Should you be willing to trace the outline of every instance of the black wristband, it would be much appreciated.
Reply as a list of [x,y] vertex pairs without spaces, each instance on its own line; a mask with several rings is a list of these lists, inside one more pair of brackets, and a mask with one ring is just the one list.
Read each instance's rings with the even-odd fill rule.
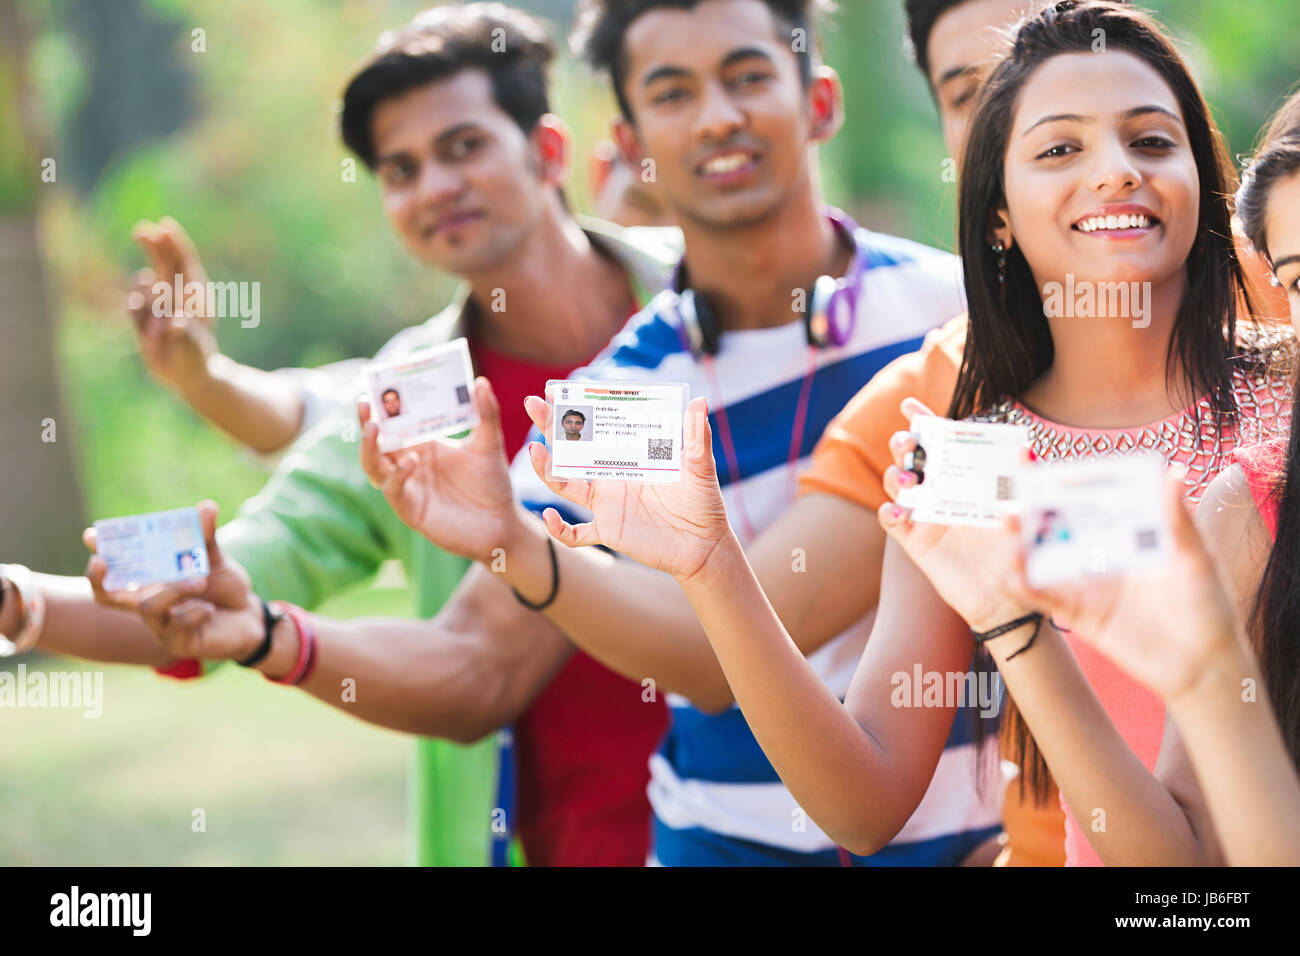
[[235,662],[241,666],[252,667],[264,660],[271,652],[274,627],[283,619],[283,615],[278,615],[273,612],[267,602],[259,597],[263,606],[264,634],[262,642],[256,651],[250,657]]
[[1015,658],[1033,645],[1039,634],[1044,616],[1041,612],[1033,612],[982,633],[971,629],[972,635],[977,643],[982,644],[989,640],[1005,635],[1021,628],[1030,623],[1034,624],[1034,631],[1028,642],[1008,657],[1008,661]]
[[553,583],[550,592],[546,598],[540,603],[533,603],[523,597],[513,586],[511,590],[518,601],[527,608],[534,611],[540,611],[550,606],[558,596],[559,580],[558,558],[554,540],[547,532],[547,539],[550,555]]

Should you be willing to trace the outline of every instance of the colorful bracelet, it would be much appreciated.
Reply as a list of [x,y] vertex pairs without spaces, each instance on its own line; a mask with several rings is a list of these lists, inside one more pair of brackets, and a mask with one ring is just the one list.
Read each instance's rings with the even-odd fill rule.
[[284,602],[275,602],[278,611],[288,616],[292,621],[299,636],[299,652],[295,667],[284,678],[275,678],[265,675],[272,682],[284,685],[299,685],[309,677],[314,668],[316,657],[317,641],[315,633],[309,622],[305,613],[299,608]]

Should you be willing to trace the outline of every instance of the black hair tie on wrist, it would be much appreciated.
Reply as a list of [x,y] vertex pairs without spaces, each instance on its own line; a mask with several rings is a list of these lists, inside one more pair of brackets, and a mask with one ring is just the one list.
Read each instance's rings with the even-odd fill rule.
[[267,602],[258,596],[263,606],[264,634],[262,642],[256,651],[250,657],[235,662],[241,666],[253,667],[265,659],[271,651],[274,626],[282,620],[282,616],[273,612]]
[[550,592],[546,598],[540,603],[533,603],[526,599],[515,589],[511,587],[513,594],[520,603],[527,608],[534,611],[541,611],[550,606],[558,596],[559,580],[558,558],[554,538],[547,532],[547,541],[549,549],[553,582]]
[[1019,629],[1030,623],[1034,624],[1034,631],[1028,642],[1008,657],[1008,661],[1014,659],[1033,645],[1039,635],[1044,617],[1043,613],[1033,612],[982,633],[971,629],[972,635],[977,643],[981,644]]

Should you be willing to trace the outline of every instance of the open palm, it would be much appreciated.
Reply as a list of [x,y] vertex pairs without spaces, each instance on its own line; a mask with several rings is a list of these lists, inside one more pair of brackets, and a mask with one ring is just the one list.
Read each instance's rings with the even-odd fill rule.
[[359,402],[358,411],[363,429],[361,455],[362,464],[372,483],[379,488],[402,521],[447,551],[476,560],[489,560],[495,548],[503,547],[515,507],[501,429],[499,406],[487,379],[480,377],[474,383],[474,400],[481,421],[469,438],[461,441],[437,440],[400,452],[381,453],[378,444],[378,426],[371,422],[368,403]]
[[[548,476],[549,452],[541,443],[531,443],[529,450],[534,469],[551,490],[562,497],[592,512],[592,521],[576,525],[565,523],[555,509],[548,509],[542,516],[551,535],[569,547],[602,544],[650,567],[687,579],[703,567],[717,543],[728,533],[729,527],[716,474],[706,400],[696,397],[687,408],[685,424],[686,438],[682,458],[682,476],[678,483],[598,482],[554,480]],[[544,434],[551,434],[553,408],[541,398],[529,397],[525,402],[529,416]]]
[[[941,598],[973,627],[1000,624],[1024,613],[1025,607],[1007,586],[1018,556],[1017,541],[1002,528],[986,528],[912,522],[909,509],[888,501],[879,510],[878,515],[883,528],[903,549],[916,566],[925,574]],[[894,461],[884,474],[884,489],[894,500],[911,477],[901,467],[903,456],[916,447],[915,437],[900,431],[889,442]],[[917,415],[934,415],[931,411],[915,399],[906,399],[900,407],[910,422]]]
[[[130,591],[106,591],[103,586],[108,566],[97,553],[90,560],[87,573],[96,601],[103,605],[138,614],[156,637],[174,657],[216,660],[242,657],[249,653],[250,635],[254,642],[263,629],[260,605],[252,593],[249,575],[239,564],[225,557],[216,540],[217,504],[206,500],[197,506],[208,555],[209,572],[206,578],[156,585]],[[88,529],[84,536],[85,543],[95,552],[97,545],[94,529]]]
[[[186,287],[192,282],[206,288],[207,276],[196,248],[185,230],[173,219],[166,217],[157,223],[143,222],[136,226],[133,236],[149,259],[151,268],[138,272],[128,300],[128,310],[134,318],[142,358],[147,369],[157,381],[177,389],[200,382],[207,375],[207,362],[218,346],[212,331],[213,317],[206,314],[206,299],[197,311],[187,307],[193,303]],[[176,276],[180,276],[182,295],[180,301],[172,301],[168,310],[153,287],[161,281],[174,296]]]
[[[1168,699],[1188,688],[1198,678],[1200,666],[1219,642],[1235,640],[1234,615],[1229,598],[1195,526],[1182,501],[1182,485],[1176,477],[1168,479],[1165,500],[1172,541],[1170,561],[1158,567],[1139,572],[1085,578],[1042,589],[1031,588],[1025,578],[1025,555],[1021,552],[1010,580],[1012,589],[1025,599],[1050,612],[1056,621],[1127,671],[1132,677]],[[1019,538],[1014,519],[1007,523],[1011,537]]]

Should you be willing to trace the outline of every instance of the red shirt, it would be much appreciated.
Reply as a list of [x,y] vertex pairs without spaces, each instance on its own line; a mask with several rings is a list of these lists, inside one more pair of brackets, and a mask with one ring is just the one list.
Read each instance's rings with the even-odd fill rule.
[[[616,674],[578,650],[514,726],[517,802],[515,820],[530,866],[598,865],[644,866],[650,842],[650,808],[646,792],[649,779],[648,761],[667,728],[668,712],[662,700],[643,702],[641,685]],[[490,380],[501,408],[506,453],[512,458],[523,445],[531,423],[522,405],[526,395],[543,395],[546,379],[567,377],[573,369],[539,365],[507,356],[477,342],[470,342],[476,370]]]

